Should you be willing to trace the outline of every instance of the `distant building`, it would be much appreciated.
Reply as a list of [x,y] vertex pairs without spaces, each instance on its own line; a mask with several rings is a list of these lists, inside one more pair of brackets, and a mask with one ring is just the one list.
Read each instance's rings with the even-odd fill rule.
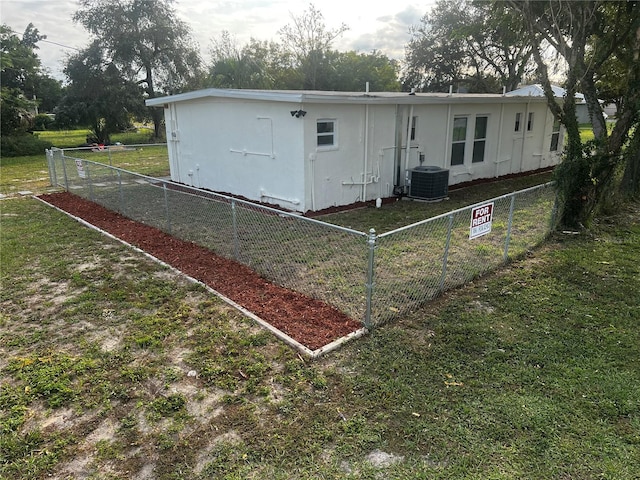
[[[576,109],[576,118],[580,124],[592,123],[584,96],[582,93],[575,93]],[[538,84],[534,84],[523,87],[508,93],[509,96],[533,96],[544,97],[544,91],[542,85]],[[566,90],[561,87],[553,85],[551,87],[555,97],[561,99],[563,99],[566,95]],[[606,119],[609,115],[606,108],[603,114]]]

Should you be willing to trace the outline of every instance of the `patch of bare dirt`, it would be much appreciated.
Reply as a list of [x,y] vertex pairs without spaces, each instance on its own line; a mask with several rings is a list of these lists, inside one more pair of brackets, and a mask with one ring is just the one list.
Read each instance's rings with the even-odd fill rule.
[[75,195],[65,192],[40,195],[41,199],[139,248],[188,275],[200,281],[229,298],[310,349],[315,350],[362,327],[361,323],[350,318],[332,306],[299,293],[271,283],[246,266],[217,255],[205,247],[175,238],[155,228],[141,224]]
[[95,460],[95,446],[100,440],[108,441],[113,438],[117,429],[117,424],[111,419],[106,419],[99,424],[96,429],[87,435],[81,443],[79,447],[81,453],[60,468],[60,473],[54,478],[63,479],[73,478],[75,479],[88,478],[93,472],[92,462]]

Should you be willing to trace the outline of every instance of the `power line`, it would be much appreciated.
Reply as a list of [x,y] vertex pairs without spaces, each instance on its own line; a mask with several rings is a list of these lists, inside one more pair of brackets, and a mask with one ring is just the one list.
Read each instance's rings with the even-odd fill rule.
[[65,48],[72,49],[77,51],[81,51],[81,49],[74,47],[51,41],[42,39],[38,41],[48,43],[55,45]]
[[[77,51],[81,51],[81,49],[67,45],[45,39],[46,37],[45,35],[45,38],[42,38],[37,41],[51,44],[59,46],[65,48],[72,49]],[[18,35],[24,36],[24,33],[20,33],[16,31],[11,28],[7,29],[12,33]]]

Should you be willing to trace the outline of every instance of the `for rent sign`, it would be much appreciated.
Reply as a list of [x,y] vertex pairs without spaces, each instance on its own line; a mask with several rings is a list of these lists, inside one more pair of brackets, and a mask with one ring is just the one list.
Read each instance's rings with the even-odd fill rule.
[[493,210],[494,208],[494,202],[475,207],[472,210],[471,217],[470,234],[469,238],[472,239],[486,234],[491,231]]

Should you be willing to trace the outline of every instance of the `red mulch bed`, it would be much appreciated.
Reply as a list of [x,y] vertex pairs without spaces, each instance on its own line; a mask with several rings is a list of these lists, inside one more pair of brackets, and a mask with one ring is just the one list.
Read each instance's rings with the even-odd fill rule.
[[137,247],[219,292],[310,349],[316,350],[339,338],[362,328],[362,324],[348,317],[333,307],[304,295],[271,283],[246,266],[217,255],[207,248],[171,236],[158,229],[136,222],[82,198],[66,192],[40,195],[41,199]]

